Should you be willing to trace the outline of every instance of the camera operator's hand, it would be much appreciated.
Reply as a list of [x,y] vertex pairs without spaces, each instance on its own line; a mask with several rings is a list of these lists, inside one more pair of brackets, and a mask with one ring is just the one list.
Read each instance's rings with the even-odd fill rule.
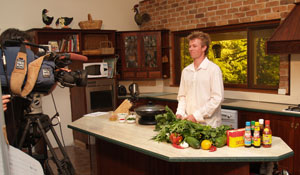
[[[57,81],[51,88],[47,94],[45,95],[47,95],[53,92],[55,89],[57,85]],[[71,69],[65,68],[60,68],[55,70],[56,71],[60,71],[71,72]]]
[[7,109],[7,103],[11,102],[10,101],[10,97],[12,96],[8,95],[3,95],[2,97],[3,111],[6,111]]
[[63,70],[61,71],[71,72],[71,69],[65,68],[58,68],[60,69],[56,69],[56,71]]

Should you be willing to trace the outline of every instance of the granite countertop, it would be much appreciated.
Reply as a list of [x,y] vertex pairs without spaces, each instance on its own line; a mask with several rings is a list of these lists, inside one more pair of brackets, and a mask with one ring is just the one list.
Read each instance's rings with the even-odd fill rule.
[[272,161],[278,161],[289,157],[294,154],[292,149],[279,137],[273,137],[273,143],[271,148],[244,148],[246,147],[231,148],[226,146],[219,148],[214,152],[210,152],[206,150],[189,148],[185,149],[177,149],[171,146],[171,144],[153,141],[155,140],[150,139],[158,133],[154,131],[154,125],[139,125],[137,122],[132,124],[125,123],[121,123],[117,121],[110,121],[109,119],[110,113],[93,117],[85,116],[69,124],[68,127],[78,131],[110,142],[142,153],[151,156],[170,162],[239,162]]
[[[293,116],[300,117],[300,113],[291,111],[289,112],[283,110],[286,109],[290,106],[287,104],[282,104],[265,102],[251,101],[247,100],[231,99],[225,99],[222,104],[222,108],[225,109],[241,110],[245,110],[257,112],[264,112],[282,115]],[[161,100],[165,100],[177,102],[177,93],[173,93],[159,92],[161,93],[153,92],[154,93],[148,92],[150,93],[141,93],[139,97],[139,98],[154,99]],[[129,98],[130,98],[130,94],[126,96],[119,96],[120,99]]]

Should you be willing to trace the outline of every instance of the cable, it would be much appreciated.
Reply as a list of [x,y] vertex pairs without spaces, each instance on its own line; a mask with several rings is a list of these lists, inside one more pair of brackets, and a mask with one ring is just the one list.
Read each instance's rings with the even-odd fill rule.
[[[61,124],[59,116],[59,112],[58,114],[57,109],[53,95],[52,91],[51,94],[51,95],[54,106],[56,113],[51,119],[51,122],[52,126],[55,126],[58,124],[60,129],[61,139],[62,137],[63,146],[65,147],[64,137],[63,136]],[[55,117],[58,121],[58,123],[54,125],[52,123],[52,121]]]

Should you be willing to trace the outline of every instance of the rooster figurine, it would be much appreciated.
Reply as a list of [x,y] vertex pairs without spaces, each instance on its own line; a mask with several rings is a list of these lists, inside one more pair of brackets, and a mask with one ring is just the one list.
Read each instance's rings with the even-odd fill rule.
[[57,19],[56,22],[56,24],[57,28],[60,24],[61,28],[69,28],[68,25],[72,22],[73,18],[74,17],[61,17]]
[[55,17],[50,17],[46,14],[49,12],[47,9],[43,9],[42,12],[42,19],[44,24],[46,25],[45,28],[52,28],[50,26],[54,18]]
[[133,9],[135,13],[134,19],[137,25],[140,26],[144,23],[150,21],[150,19],[151,19],[149,14],[147,13],[139,13],[138,7],[140,6],[137,4],[135,5],[134,5]]

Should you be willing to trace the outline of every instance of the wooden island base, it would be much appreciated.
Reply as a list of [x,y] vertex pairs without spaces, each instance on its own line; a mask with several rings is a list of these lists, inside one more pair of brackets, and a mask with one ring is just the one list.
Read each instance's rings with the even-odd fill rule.
[[200,174],[229,175],[247,175],[250,173],[249,162],[168,162],[127,148],[108,142],[104,140],[96,139],[95,145],[91,146],[91,153],[92,170],[93,174],[102,175],[196,175]]

